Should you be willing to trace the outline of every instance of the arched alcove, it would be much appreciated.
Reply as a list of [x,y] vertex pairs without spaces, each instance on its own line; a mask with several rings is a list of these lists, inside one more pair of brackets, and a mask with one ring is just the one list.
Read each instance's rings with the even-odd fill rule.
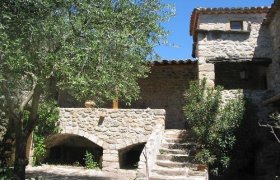
[[138,167],[138,163],[140,159],[140,156],[144,148],[146,143],[137,143],[139,144],[134,144],[123,148],[119,150],[119,160],[120,168],[123,169],[137,169]]
[[85,166],[85,156],[86,152],[88,152],[92,154],[94,158],[94,161],[98,163],[101,169],[101,167],[103,152],[103,148],[86,138],[81,136],[70,134],[60,134],[53,136],[47,140],[46,145],[47,143],[47,152],[48,150],[47,156],[45,159],[45,163],[51,164],[70,165],[80,165]]

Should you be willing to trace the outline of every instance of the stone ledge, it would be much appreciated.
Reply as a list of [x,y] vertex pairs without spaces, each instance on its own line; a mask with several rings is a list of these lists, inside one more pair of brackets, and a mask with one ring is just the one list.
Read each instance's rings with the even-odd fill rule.
[[212,33],[210,32],[217,33],[227,33],[242,34],[249,35],[251,31],[245,30],[211,30],[201,29],[197,29],[197,32],[202,33]]

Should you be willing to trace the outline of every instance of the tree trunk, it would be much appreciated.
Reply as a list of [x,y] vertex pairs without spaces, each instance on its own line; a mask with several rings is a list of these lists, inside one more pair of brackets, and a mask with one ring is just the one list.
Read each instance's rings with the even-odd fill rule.
[[27,137],[23,132],[22,121],[18,121],[19,125],[17,126],[16,133],[16,139],[15,146],[16,148],[15,153],[14,172],[17,179],[21,180],[25,180],[25,171],[26,167],[28,164],[28,160],[26,157],[26,147],[28,138]]
[[17,179],[21,180],[25,180],[25,170],[28,163],[28,161],[26,157],[26,142],[21,142],[17,143],[16,141],[16,154],[14,166],[14,172]]
[[14,133],[14,127],[13,122],[12,120],[8,120],[8,123],[5,134],[1,143],[0,148],[0,167],[3,168],[8,167],[12,161],[12,153],[15,137],[13,131]]
[[16,144],[15,159],[14,168],[14,172],[16,176],[17,179],[21,180],[25,180],[25,171],[26,167],[28,164],[28,160],[26,155],[26,151],[27,143],[28,139],[35,127],[37,122],[38,114],[37,116],[38,111],[39,101],[41,92],[41,88],[37,85],[34,90],[34,91],[31,104],[30,114],[28,120],[25,125],[25,128],[23,125],[24,118],[23,116],[23,112],[20,112],[19,118],[15,122],[16,130],[15,128],[16,139],[15,146]]

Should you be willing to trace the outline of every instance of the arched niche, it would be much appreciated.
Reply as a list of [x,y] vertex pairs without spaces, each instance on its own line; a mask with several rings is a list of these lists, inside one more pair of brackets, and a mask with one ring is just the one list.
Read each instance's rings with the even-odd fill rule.
[[140,143],[136,144],[133,144],[123,148],[118,151],[119,159],[119,164],[121,169],[137,169],[138,167],[138,163],[140,159],[140,156],[144,148],[146,143]]
[[46,143],[47,149],[47,155],[44,161],[44,162],[49,164],[70,165],[78,165],[85,166],[85,156],[86,152],[90,152],[92,155],[93,153],[94,161],[97,162],[100,166],[101,169],[102,165],[103,148],[95,143],[84,137],[78,135],[70,134],[57,134],[47,139]]

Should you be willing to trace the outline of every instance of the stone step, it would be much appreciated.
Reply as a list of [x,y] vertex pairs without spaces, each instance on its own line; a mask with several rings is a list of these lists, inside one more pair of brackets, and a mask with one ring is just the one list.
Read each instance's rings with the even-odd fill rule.
[[154,173],[158,175],[171,176],[184,176],[188,175],[188,170],[190,169],[186,168],[169,168],[157,167],[151,171],[153,172],[151,173]]
[[185,133],[189,132],[185,129],[165,129],[164,133],[167,134],[175,134],[178,133],[176,134],[181,133]]
[[195,144],[193,143],[162,143],[161,146],[162,148],[171,149],[193,149],[195,148]]
[[158,160],[156,163],[156,165],[161,167],[176,168],[181,168],[190,166],[190,164],[185,162],[175,162],[168,160]]
[[167,155],[169,154],[165,155],[164,154],[162,155],[157,155],[157,160],[167,160],[175,162],[191,162],[195,159],[194,158],[193,156],[184,155],[180,154],[174,155]]
[[208,175],[201,171],[197,171],[197,164],[194,163],[194,157],[196,148],[196,144],[194,143],[192,138],[188,131],[184,130],[177,130],[171,129],[173,130],[165,130],[164,137],[159,151],[159,155],[157,155],[157,159],[155,163],[156,163],[149,179],[152,180],[207,180]]
[[207,170],[203,171],[189,170],[188,173],[189,176],[192,176],[203,177],[207,176]]
[[181,154],[189,155],[193,152],[192,151],[191,149],[172,149],[164,148],[160,148],[159,150],[160,154],[174,154],[172,155]]
[[186,180],[189,179],[185,176],[167,176],[157,175],[153,175],[149,177],[149,180]]
[[207,176],[168,176],[164,175],[152,174],[149,178],[149,180],[208,180]]
[[187,137],[189,138],[166,138],[162,141],[164,142],[169,143],[182,143],[191,142],[192,141],[191,137]]
[[178,134],[164,134],[164,137],[167,138],[183,138],[184,139],[189,138],[192,136],[187,133],[180,133]]

